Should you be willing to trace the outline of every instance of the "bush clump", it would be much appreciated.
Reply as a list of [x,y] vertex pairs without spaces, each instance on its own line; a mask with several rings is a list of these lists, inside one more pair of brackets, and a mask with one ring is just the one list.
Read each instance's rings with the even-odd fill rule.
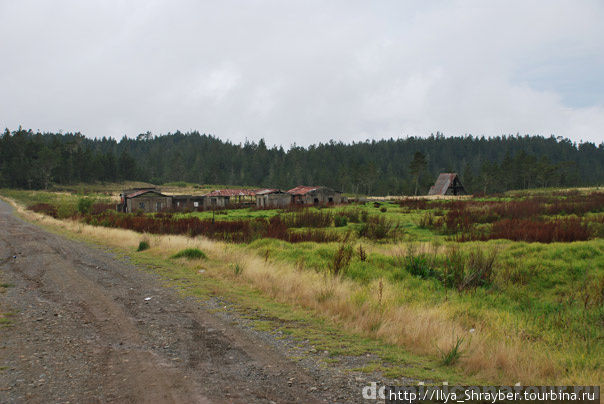
[[328,266],[329,272],[336,276],[344,273],[348,267],[352,257],[354,253],[352,246],[348,244],[343,243],[339,247]]
[[296,228],[303,227],[310,227],[314,228],[327,227],[331,226],[333,218],[331,213],[327,212],[322,212],[310,209],[303,209],[286,215],[284,215],[282,219],[287,226]]
[[338,215],[334,217],[334,226],[337,227],[345,227],[348,223],[348,218],[345,216]]
[[148,241],[142,240],[144,241],[140,241],[137,251],[142,251],[146,250],[150,248],[150,245]]
[[89,198],[79,198],[77,208],[79,213],[85,215],[85,214],[89,214],[94,203],[94,200],[93,200]]
[[196,248],[189,248],[182,250],[172,256],[171,258],[185,258],[190,260],[197,259],[207,259],[207,258],[206,254],[202,251]]
[[46,203],[38,203],[28,207],[29,210],[39,213],[45,214],[54,218],[58,218],[58,212],[56,207],[50,204]]
[[378,240],[383,239],[395,232],[396,228],[392,223],[383,217],[374,216],[370,216],[363,225],[359,228],[358,232],[359,236],[374,240]]
[[472,250],[468,255],[463,255],[459,250],[454,248],[449,251],[445,260],[445,271],[443,275],[443,282],[446,287],[455,287],[459,291],[470,290],[490,285],[492,282],[494,272],[493,270],[497,254],[496,250],[492,250],[486,253],[481,249]]

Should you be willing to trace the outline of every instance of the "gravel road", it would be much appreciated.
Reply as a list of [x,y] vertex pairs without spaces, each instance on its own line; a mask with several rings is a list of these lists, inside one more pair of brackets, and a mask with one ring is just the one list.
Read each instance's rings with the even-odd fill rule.
[[275,345],[207,310],[203,305],[193,299],[184,298],[172,289],[163,286],[158,278],[118,259],[109,252],[47,232],[14,216],[9,205],[0,201],[0,282],[7,286],[0,295],[0,312],[9,314],[10,325],[0,325],[0,403],[32,402],[151,402],[155,403],[172,402],[226,402],[243,403],[266,402],[347,402],[360,400],[360,389],[351,389],[350,376],[331,377],[324,372],[313,372],[290,360]]

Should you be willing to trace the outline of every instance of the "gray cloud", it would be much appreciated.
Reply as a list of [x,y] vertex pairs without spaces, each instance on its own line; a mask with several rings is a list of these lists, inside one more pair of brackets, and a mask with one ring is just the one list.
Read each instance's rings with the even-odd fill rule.
[[424,136],[438,130],[448,135],[553,134],[577,140],[604,141],[604,91],[604,65],[604,4],[599,1],[459,1],[455,2],[249,1],[216,2],[178,1],[114,1],[0,2],[0,126],[47,130],[80,131],[89,136],[133,136],[149,130],[155,133],[194,129],[237,142],[264,137],[269,144],[307,144],[332,139],[348,141],[411,135]]

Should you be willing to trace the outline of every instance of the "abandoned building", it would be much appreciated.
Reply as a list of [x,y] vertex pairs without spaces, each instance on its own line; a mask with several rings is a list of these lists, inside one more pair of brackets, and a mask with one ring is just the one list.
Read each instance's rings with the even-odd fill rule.
[[204,208],[204,202],[206,198],[205,196],[193,195],[172,195],[172,207],[179,210],[199,210]]
[[224,208],[235,205],[244,206],[250,206],[256,204],[256,190],[242,189],[225,189],[223,190],[215,190],[205,195],[204,208]]
[[264,189],[256,192],[256,206],[259,208],[269,208],[267,207],[281,208],[286,207],[290,205],[292,201],[292,195],[284,191],[277,189]]
[[430,189],[427,195],[466,195],[466,192],[461,182],[457,173],[441,173],[437,179],[435,183]]
[[163,195],[158,188],[138,188],[125,190],[120,194],[121,200],[116,207],[119,212],[133,212],[140,211],[149,213],[163,211],[169,209],[191,211],[209,210],[253,206],[264,208],[284,208],[292,204],[310,205],[327,204],[338,204],[347,202],[346,198],[339,192],[324,186],[299,186],[288,191],[270,188],[257,190],[253,189],[231,189],[215,190],[204,195]]
[[172,197],[161,193],[158,188],[142,188],[138,189],[125,190],[120,196],[121,198],[120,204],[117,205],[117,210],[124,212],[134,212],[139,210],[145,212],[158,212],[172,207]]
[[292,203],[295,204],[311,205],[322,204],[339,204],[345,201],[341,193],[330,188],[322,186],[298,186],[286,192],[292,196]]

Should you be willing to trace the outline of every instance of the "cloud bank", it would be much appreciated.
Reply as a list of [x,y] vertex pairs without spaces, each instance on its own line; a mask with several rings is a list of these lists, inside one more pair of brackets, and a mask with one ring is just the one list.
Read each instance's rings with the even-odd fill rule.
[[331,139],[350,141],[407,136],[425,136],[438,131],[451,135],[551,134],[577,140],[604,142],[604,23],[604,4],[600,1],[458,1],[410,2],[388,1],[225,1],[216,2],[180,1],[32,1],[0,1],[0,126],[81,132],[90,137],[136,135],[149,130],[155,133],[194,129],[236,142],[265,138],[268,144],[306,145]]

